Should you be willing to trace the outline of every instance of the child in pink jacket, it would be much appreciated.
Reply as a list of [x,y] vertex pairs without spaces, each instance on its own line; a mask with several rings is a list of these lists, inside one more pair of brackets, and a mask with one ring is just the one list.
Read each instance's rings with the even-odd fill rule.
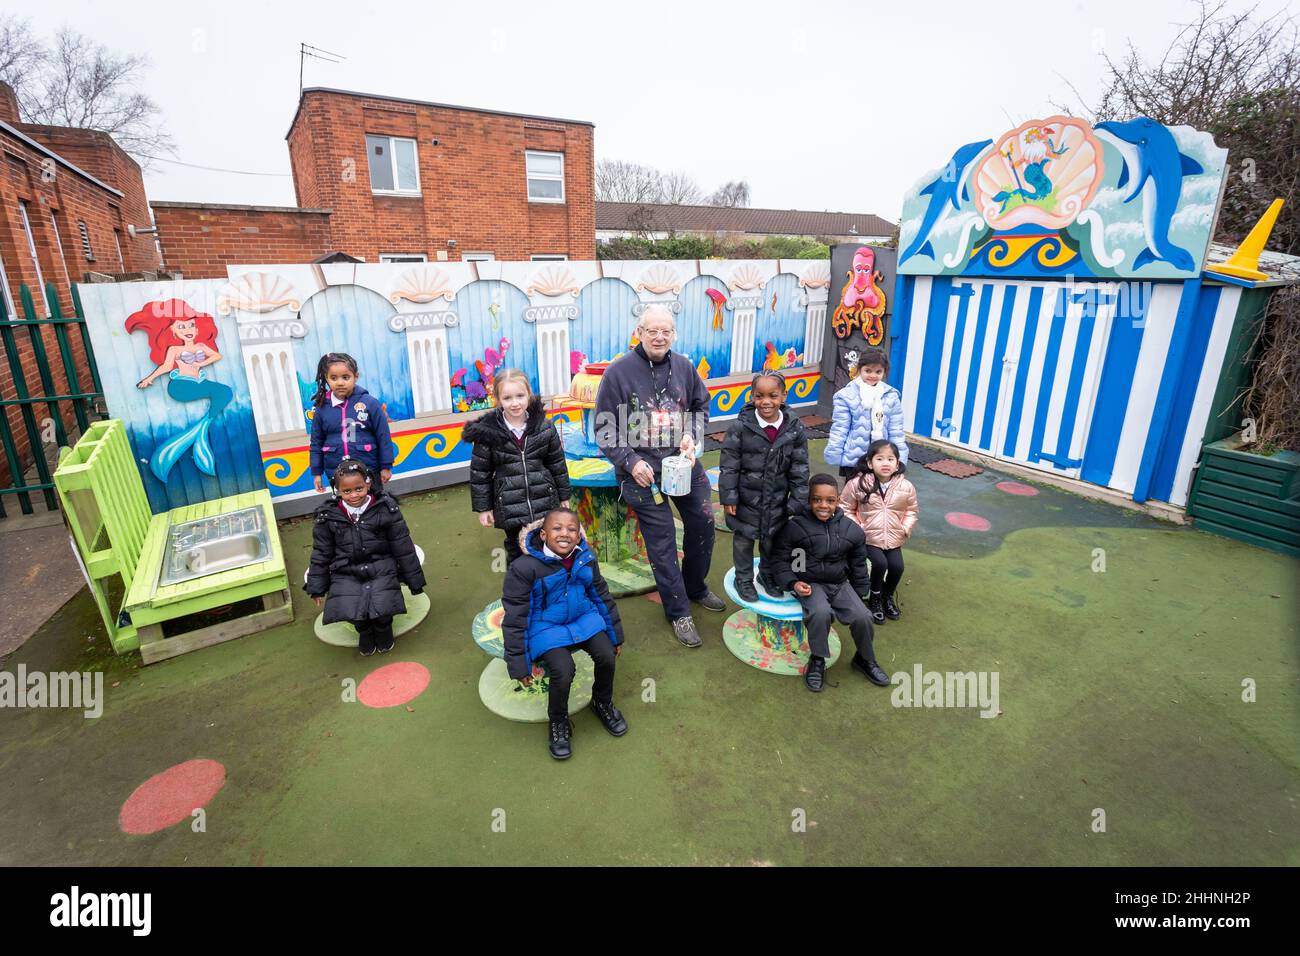
[[870,561],[870,593],[866,602],[876,624],[899,619],[900,611],[894,597],[904,569],[902,546],[910,536],[918,517],[917,495],[914,486],[904,476],[905,468],[897,447],[890,441],[882,439],[873,442],[857,464],[857,475],[847,482],[840,496],[840,505],[843,512],[864,529]]

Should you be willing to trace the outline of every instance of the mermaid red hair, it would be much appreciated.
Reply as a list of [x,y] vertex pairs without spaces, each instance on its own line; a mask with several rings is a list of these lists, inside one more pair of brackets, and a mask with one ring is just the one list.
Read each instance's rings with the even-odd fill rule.
[[181,344],[171,329],[173,322],[184,319],[194,319],[196,324],[196,344],[205,344],[216,350],[217,327],[212,316],[195,310],[180,298],[150,302],[128,317],[124,324],[126,331],[131,332],[143,329],[148,334],[151,360],[156,364],[162,363],[170,346]]

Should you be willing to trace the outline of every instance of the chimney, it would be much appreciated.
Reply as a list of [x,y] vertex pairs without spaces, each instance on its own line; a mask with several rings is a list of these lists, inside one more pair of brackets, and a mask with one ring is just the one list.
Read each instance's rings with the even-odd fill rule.
[[15,124],[21,121],[17,97],[11,86],[0,80],[0,121],[10,124]]

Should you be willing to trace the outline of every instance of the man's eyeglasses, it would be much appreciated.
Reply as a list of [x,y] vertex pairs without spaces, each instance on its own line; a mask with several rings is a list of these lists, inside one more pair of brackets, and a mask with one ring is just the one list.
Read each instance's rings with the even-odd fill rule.
[[671,338],[675,333],[675,329],[641,329],[644,338],[651,339],[664,339]]

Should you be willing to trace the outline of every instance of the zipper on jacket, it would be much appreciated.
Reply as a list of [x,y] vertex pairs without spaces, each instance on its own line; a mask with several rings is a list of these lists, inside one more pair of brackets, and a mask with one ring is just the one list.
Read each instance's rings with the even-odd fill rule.
[[343,446],[343,455],[344,459],[349,458],[348,449],[347,424],[348,426],[347,416],[348,400],[345,399],[342,407],[341,420],[341,431]]
[[527,502],[529,510],[530,522],[535,519],[531,495],[529,488],[526,458],[526,447],[528,436],[526,430],[519,449],[521,458],[521,466]]

